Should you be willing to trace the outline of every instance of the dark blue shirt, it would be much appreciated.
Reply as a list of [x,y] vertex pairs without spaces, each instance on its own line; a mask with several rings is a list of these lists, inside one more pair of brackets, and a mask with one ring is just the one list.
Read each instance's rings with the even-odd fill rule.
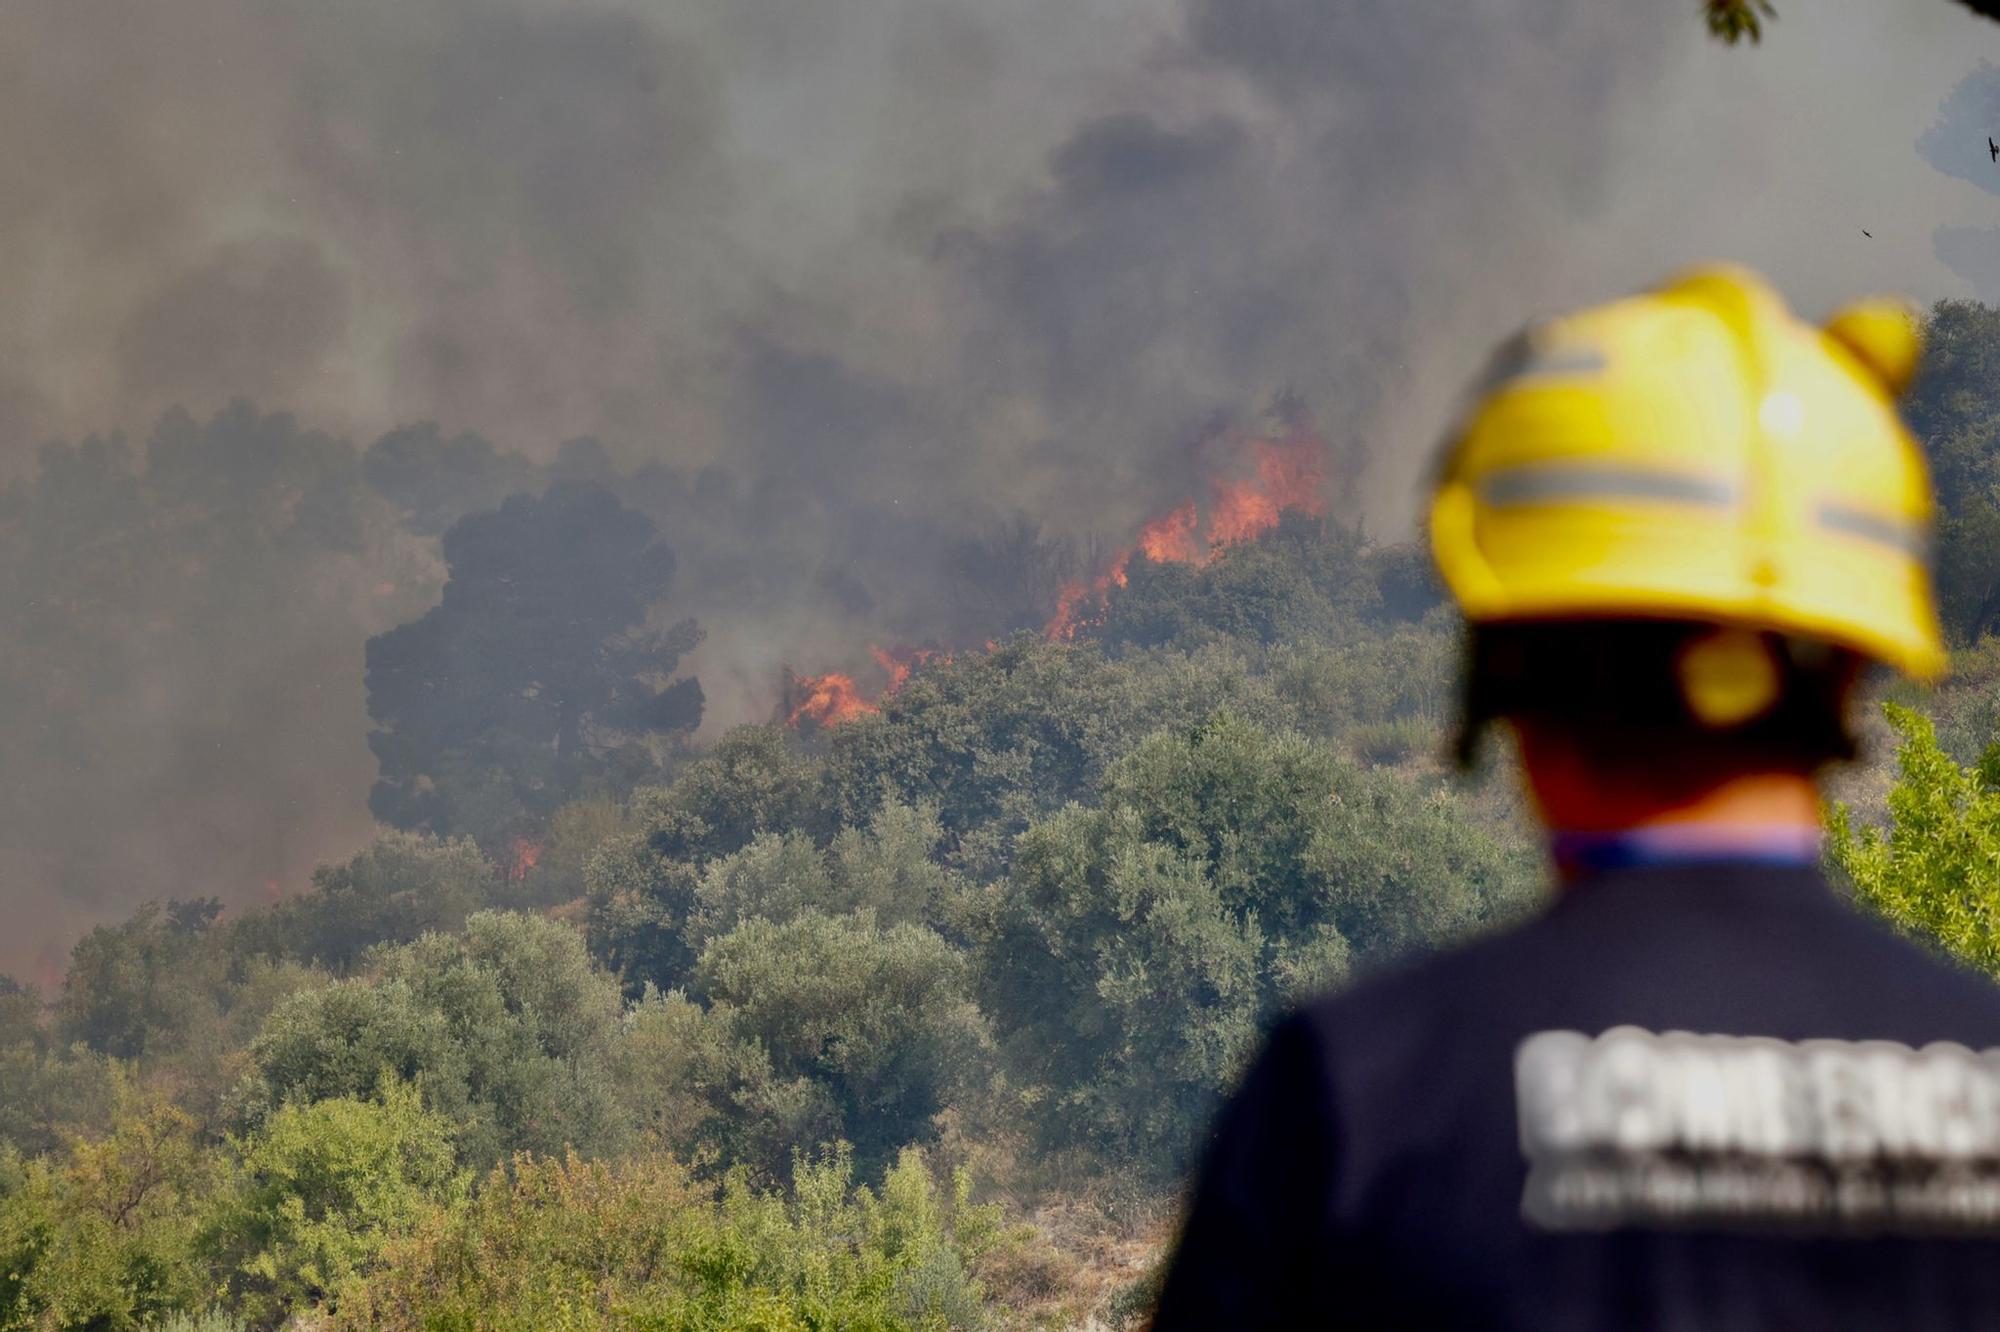
[[1740,862],[1616,869],[1576,883],[1537,921],[1370,981],[1311,1006],[1279,1025],[1219,1121],[1162,1294],[1155,1332],[1190,1329],[1475,1327],[1533,1329],[2000,1328],[2000,1244],[1989,1237],[1799,1225],[1652,1224],[1642,1217],[1603,1231],[1550,1230],[1522,1218],[1528,1167],[1517,1117],[1515,1051],[1536,1032],[1603,1033],[1619,1027],[1805,1042],[1823,1038],[2000,1048],[2000,987],[1925,952],[1840,901],[1814,870]]

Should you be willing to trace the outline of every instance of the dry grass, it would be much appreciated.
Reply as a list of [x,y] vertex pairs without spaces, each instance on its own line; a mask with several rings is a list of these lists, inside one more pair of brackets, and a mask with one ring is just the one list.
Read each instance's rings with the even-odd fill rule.
[[1117,1328],[1132,1301],[1129,1292],[1152,1274],[1172,1238],[1173,1212],[1163,1205],[1148,1217],[1110,1213],[1097,1201],[1085,1197],[1046,1201],[1026,1217],[1015,1242],[997,1249],[979,1273],[990,1299],[1004,1312],[997,1325],[1009,1331],[1073,1329],[1082,1332]]

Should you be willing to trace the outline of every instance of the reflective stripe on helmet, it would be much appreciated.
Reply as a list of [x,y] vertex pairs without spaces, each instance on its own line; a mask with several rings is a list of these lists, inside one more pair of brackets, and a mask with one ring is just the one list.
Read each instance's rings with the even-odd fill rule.
[[[1495,508],[1546,503],[1609,501],[1666,502],[1716,508],[1735,506],[1741,489],[1731,482],[1683,473],[1600,464],[1537,464],[1498,470],[1481,479],[1478,489],[1481,501]],[[1817,520],[1824,529],[1867,540],[1920,558],[1928,554],[1929,534],[1922,523],[1829,500],[1818,507]]]
[[1537,464],[1495,470],[1479,480],[1479,498],[1489,505],[1502,506],[1571,501],[1620,500],[1660,501],[1716,507],[1735,505],[1740,491],[1734,483],[1717,478],[1658,470],[1606,464]]
[[1924,525],[1894,516],[1859,509],[1849,506],[1830,502],[1821,505],[1818,514],[1820,524],[1830,530],[1876,542],[1919,558],[1926,558],[1929,550],[1929,534]]

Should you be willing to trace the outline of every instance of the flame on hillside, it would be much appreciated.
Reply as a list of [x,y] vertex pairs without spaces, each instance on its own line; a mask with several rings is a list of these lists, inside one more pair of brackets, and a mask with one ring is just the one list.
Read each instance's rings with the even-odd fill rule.
[[1056,610],[1043,631],[1050,639],[1067,640],[1098,618],[1112,589],[1127,586],[1130,561],[1137,552],[1155,564],[1205,565],[1227,547],[1252,540],[1275,528],[1286,511],[1319,517],[1326,510],[1321,489],[1327,465],[1327,445],[1309,424],[1294,421],[1276,436],[1247,437],[1234,433],[1220,437],[1217,445],[1229,454],[1225,467],[1209,478],[1207,504],[1191,499],[1143,524],[1133,544],[1119,550],[1104,570],[1089,579],[1072,581],[1060,590]]
[[821,728],[840,724],[879,711],[880,701],[897,693],[908,681],[913,671],[932,662],[949,662],[950,654],[938,649],[905,647],[887,649],[871,644],[869,652],[886,681],[873,696],[864,693],[852,676],[839,672],[790,678],[786,694],[786,724],[795,729],[808,722]]
[[505,876],[509,882],[523,882],[538,863],[544,847],[524,836],[516,836],[510,844]]
[[[1069,582],[1059,589],[1056,608],[1042,631],[1049,639],[1068,640],[1101,618],[1109,593],[1127,585],[1130,562],[1137,554],[1156,564],[1206,565],[1227,547],[1250,541],[1274,529],[1287,511],[1318,517],[1326,511],[1322,488],[1327,466],[1327,445],[1308,422],[1291,418],[1273,432],[1254,436],[1237,430],[1218,435],[1202,447],[1211,472],[1203,499],[1188,499],[1143,524],[1130,544],[1118,550],[1097,575]],[[880,702],[902,689],[914,670],[932,662],[950,662],[951,653],[931,648],[886,649],[872,645],[869,651],[885,682],[872,694],[865,691],[852,675],[841,672],[789,677],[782,706],[787,726],[827,728],[880,711]]]
[[895,694],[907,683],[913,670],[934,663],[949,663],[953,654],[940,649],[904,647],[885,649],[871,644],[869,651],[872,658],[888,677],[888,682],[879,697],[885,698]]
[[878,710],[875,704],[863,697],[852,677],[844,673],[830,672],[823,675],[792,677],[787,690],[790,705],[787,715],[787,725],[794,728],[810,722],[822,728],[839,724]]

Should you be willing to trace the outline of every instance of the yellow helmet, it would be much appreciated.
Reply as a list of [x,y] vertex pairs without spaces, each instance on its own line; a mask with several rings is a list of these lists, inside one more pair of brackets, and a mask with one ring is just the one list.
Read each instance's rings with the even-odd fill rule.
[[1945,665],[1926,556],[1933,503],[1925,462],[1892,406],[1914,371],[1920,345],[1914,315],[1898,303],[1872,300],[1847,308],[1820,330],[1794,317],[1774,292],[1748,271],[1719,267],[1690,271],[1658,290],[1534,326],[1503,349],[1446,456],[1429,523],[1436,560],[1447,584],[1472,622],[1609,617],[1684,619],[1772,630],[1848,647],[1924,679]]

